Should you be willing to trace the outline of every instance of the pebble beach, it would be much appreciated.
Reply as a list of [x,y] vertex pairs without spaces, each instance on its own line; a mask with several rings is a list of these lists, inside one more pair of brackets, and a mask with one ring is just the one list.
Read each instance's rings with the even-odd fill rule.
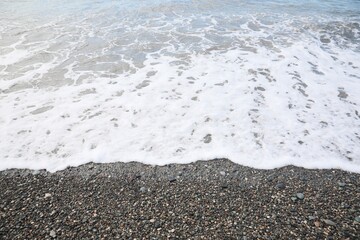
[[360,239],[360,175],[340,170],[312,170],[291,166],[270,170],[260,170],[242,166],[225,159],[216,159],[211,161],[199,161],[189,164],[173,164],[162,166],[155,166],[138,163],[119,163],[97,164],[92,163],[52,173],[46,171],[20,170],[8,170],[0,172],[0,239],[7,239]]

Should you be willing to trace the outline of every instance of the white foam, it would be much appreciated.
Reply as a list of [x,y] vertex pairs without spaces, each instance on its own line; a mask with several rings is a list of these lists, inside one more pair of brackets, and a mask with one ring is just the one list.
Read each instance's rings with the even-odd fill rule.
[[[360,173],[360,90],[359,79],[360,55],[355,41],[344,39],[346,46],[334,41],[341,35],[332,35],[330,43],[323,43],[315,26],[308,32],[299,33],[300,28],[297,22],[309,23],[309,19],[301,17],[264,26],[256,15],[250,17],[234,16],[228,19],[224,16],[160,16],[153,24],[149,20],[146,25],[121,19],[109,25],[91,25],[100,18],[98,13],[87,19],[72,19],[80,22],[72,27],[66,27],[67,21],[63,20],[48,27],[58,35],[63,35],[67,39],[43,41],[26,52],[28,42],[19,43],[21,49],[0,57],[0,73],[4,80],[0,81],[0,169],[15,168],[45,169],[55,171],[89,162],[137,161],[151,164],[184,163],[205,159],[228,158],[237,163],[252,167],[268,169],[292,164],[308,168],[337,168]],[[22,39],[28,39],[30,30],[22,35]],[[22,62],[29,56],[39,56],[30,58],[29,62]],[[50,58],[38,53],[50,53]],[[290,33],[282,35],[285,30]]]

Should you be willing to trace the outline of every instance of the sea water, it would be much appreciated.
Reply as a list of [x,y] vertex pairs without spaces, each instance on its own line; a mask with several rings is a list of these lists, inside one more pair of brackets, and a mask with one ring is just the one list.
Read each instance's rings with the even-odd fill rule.
[[226,158],[243,165],[259,168],[273,168],[291,164],[308,168],[338,168],[360,173],[360,1],[354,0],[265,1],[247,0],[77,0],[1,0],[0,5],[0,169],[15,168],[45,169],[54,171],[90,162],[137,161],[150,164],[185,163],[216,158]]

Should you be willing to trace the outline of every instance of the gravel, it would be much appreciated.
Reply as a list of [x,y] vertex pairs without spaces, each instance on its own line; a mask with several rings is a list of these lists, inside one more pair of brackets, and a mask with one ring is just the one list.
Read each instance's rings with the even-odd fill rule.
[[[219,159],[180,165],[153,166],[136,163],[87,164],[79,167],[73,167],[54,173],[44,171],[18,170],[0,171],[0,239],[163,239],[326,239],[360,239],[360,224],[358,220],[360,213],[360,175],[339,170],[311,170],[290,166],[272,170],[260,170],[237,165],[225,159]],[[300,192],[307,197],[301,200],[297,197]],[[219,168],[227,174],[219,174]],[[339,182],[346,184],[339,188]]]

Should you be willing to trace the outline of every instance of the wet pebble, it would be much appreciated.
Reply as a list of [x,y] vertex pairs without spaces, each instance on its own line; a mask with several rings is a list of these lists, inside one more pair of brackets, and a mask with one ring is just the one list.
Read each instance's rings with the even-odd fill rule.
[[326,43],[326,44],[331,42],[330,39],[323,35],[321,37],[320,35],[320,40],[322,43]]
[[207,134],[203,139],[203,142],[207,144],[211,142],[212,140],[212,135],[211,134]]

